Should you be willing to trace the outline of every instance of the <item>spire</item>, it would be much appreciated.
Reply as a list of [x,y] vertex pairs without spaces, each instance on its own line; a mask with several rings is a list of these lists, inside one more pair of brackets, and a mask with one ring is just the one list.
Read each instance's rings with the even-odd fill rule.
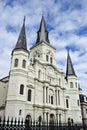
[[23,23],[19,36],[18,40],[14,49],[14,50],[17,49],[22,49],[27,50],[26,35],[25,28],[25,17],[24,15]]
[[67,59],[67,63],[66,74],[66,79],[67,77],[68,76],[72,76],[70,75],[76,76],[73,66],[69,53],[69,49],[68,51]]
[[44,21],[44,16],[42,16],[42,17],[39,29],[37,33],[37,39],[36,44],[37,44],[42,41],[47,42],[45,43],[50,43],[49,40],[48,36],[48,32],[46,28],[45,19]]

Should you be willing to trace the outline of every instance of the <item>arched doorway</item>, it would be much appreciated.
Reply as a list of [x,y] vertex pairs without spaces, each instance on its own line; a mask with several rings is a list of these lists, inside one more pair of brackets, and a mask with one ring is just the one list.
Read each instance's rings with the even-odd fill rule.
[[32,120],[31,115],[27,115],[25,119],[26,120],[30,123],[32,122]]
[[25,119],[25,127],[26,129],[30,128],[32,123],[32,119],[30,115],[27,115]]
[[54,123],[55,119],[55,117],[53,113],[51,113],[50,116],[50,121],[48,122],[53,123]]

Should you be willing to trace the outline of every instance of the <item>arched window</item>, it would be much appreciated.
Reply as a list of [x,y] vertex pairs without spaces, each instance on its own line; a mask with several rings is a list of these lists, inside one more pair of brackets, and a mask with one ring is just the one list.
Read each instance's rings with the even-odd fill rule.
[[58,90],[58,105],[60,105],[60,90]]
[[49,99],[49,103],[53,105],[54,103],[54,91],[51,89],[46,89],[49,90],[49,98],[48,95],[48,90],[47,92],[47,96]]
[[61,84],[61,79],[59,77],[59,87]]
[[49,58],[47,54],[46,57],[46,61],[49,61]]
[[52,57],[50,57],[50,58],[50,62],[52,65],[53,61]]
[[69,101],[70,100],[66,99],[66,107],[69,108]]
[[28,99],[26,100],[31,101],[31,90],[29,88],[28,93]]
[[48,103],[48,87],[46,87],[46,103]]
[[22,83],[20,86],[20,94],[23,95],[24,91],[24,85]]
[[40,115],[38,118],[39,123],[40,122],[42,121],[42,117]]
[[51,96],[51,104],[53,104],[53,96]]
[[26,60],[23,60],[22,63],[22,67],[25,68],[26,68]]
[[77,81],[75,84],[75,85],[77,89]]
[[22,110],[20,108],[19,113],[20,116],[22,114]]
[[36,51],[36,56],[39,57],[41,56],[41,51],[39,50]]
[[15,59],[14,62],[14,67],[18,67],[18,59]]
[[38,77],[40,80],[41,74],[41,70],[39,70],[38,73]]
[[73,82],[70,82],[70,87],[73,88]]
[[29,125],[32,121],[31,115],[27,115],[25,119],[25,121],[29,121]]

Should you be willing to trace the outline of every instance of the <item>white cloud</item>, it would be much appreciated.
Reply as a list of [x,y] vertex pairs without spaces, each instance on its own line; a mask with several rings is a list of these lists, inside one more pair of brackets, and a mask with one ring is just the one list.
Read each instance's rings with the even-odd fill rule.
[[[11,52],[17,41],[18,37],[22,25],[22,21],[25,14],[26,18],[26,24],[27,38],[28,48],[32,46],[30,45],[35,43],[37,34],[36,33],[39,27],[40,22],[43,11],[46,20],[47,25],[49,25],[51,29],[50,28],[49,38],[52,45],[56,48],[57,52],[57,60],[58,66],[61,66],[65,71],[66,65],[66,59],[67,53],[65,48],[69,46],[71,47],[70,51],[70,55],[76,71],[77,76],[78,74],[79,81],[81,84],[81,86],[87,94],[86,84],[85,83],[87,80],[87,74],[85,73],[87,70],[86,65],[87,67],[87,60],[86,62],[87,52],[87,39],[86,35],[81,35],[81,36],[76,34],[76,31],[83,27],[87,26],[87,13],[86,15],[87,9],[87,0],[81,0],[83,1],[75,0],[76,1],[70,0],[72,1],[66,0],[60,0],[55,2],[55,0],[43,0],[45,1],[37,0],[33,0],[31,1],[25,0],[25,2],[21,0],[20,1],[16,0],[11,1],[9,0],[9,4],[6,5],[7,0],[1,0],[0,3],[0,53],[0,77],[6,76],[8,73],[10,68]],[[8,33],[7,26],[9,25],[15,29],[16,30],[12,32],[10,29]],[[67,7],[66,3],[67,4],[69,5]]]

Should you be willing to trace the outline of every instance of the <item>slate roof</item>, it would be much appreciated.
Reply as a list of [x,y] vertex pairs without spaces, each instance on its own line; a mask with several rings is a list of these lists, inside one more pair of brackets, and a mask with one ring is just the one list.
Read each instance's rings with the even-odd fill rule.
[[26,38],[25,25],[25,18],[24,16],[23,24],[19,35],[18,40],[14,49],[14,50],[17,49],[22,49],[27,50],[27,45]]
[[67,61],[66,73],[66,77],[71,75],[76,76],[72,62],[69,54],[69,50],[68,52]]
[[39,29],[37,33],[37,37],[36,44],[41,43],[39,42],[43,41],[47,43],[50,44],[48,36],[48,31],[47,31],[44,17],[43,15],[42,17]]

